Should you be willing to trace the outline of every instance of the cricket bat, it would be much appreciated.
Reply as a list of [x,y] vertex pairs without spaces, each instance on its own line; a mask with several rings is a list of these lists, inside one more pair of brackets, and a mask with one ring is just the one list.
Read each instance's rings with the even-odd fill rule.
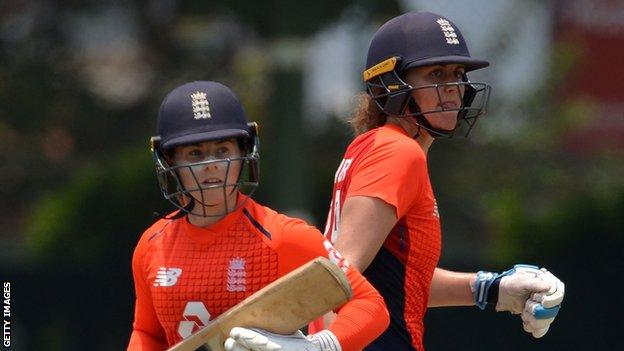
[[327,258],[319,257],[296,269],[271,283],[223,313],[209,324],[195,333],[171,347],[166,351],[194,351],[198,350],[219,351],[225,351],[223,345],[233,327],[251,327],[263,329],[280,334],[291,334],[327,312],[345,303],[351,299],[352,291],[345,273],[336,265],[330,262]]

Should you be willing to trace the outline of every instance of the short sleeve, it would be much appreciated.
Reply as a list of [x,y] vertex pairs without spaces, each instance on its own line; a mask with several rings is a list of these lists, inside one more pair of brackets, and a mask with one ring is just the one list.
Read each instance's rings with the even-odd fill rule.
[[320,231],[301,220],[281,216],[280,222],[282,235],[277,252],[279,256],[280,264],[279,272],[280,276],[287,273],[317,257],[328,257],[328,252],[325,246],[325,238]]
[[354,168],[347,194],[347,198],[353,196],[363,196],[376,197],[395,207],[397,218],[403,217],[423,191],[423,185],[428,177],[425,155],[418,145],[408,140],[395,140],[379,137],[371,149]]

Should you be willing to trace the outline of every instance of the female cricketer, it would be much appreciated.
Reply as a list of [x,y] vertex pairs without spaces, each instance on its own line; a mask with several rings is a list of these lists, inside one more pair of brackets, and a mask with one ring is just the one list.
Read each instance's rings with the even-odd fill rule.
[[[483,271],[476,273],[461,273],[444,270],[437,267],[441,251],[441,233],[439,212],[427,170],[427,152],[435,139],[455,135],[464,127],[466,137],[484,111],[491,90],[487,84],[468,81],[467,72],[489,66],[488,62],[471,57],[463,37],[458,28],[447,18],[430,12],[405,13],[388,21],[375,33],[369,48],[366,66],[363,76],[367,90],[351,121],[357,135],[348,148],[336,173],[332,201],[324,234],[351,264],[355,265],[379,291],[385,299],[391,318],[390,327],[365,350],[423,350],[424,317],[427,307],[476,305],[482,309],[491,306],[498,310],[521,315],[524,329],[537,338],[545,334],[559,309],[564,293],[564,284],[547,270],[521,264],[501,274]],[[310,326],[311,331],[319,330],[322,320]]]
[[[283,275],[319,256],[338,255],[318,230],[299,220],[282,215],[253,201],[250,197],[258,182],[258,138],[254,124],[248,124],[241,104],[230,89],[216,82],[200,81],[185,84],[176,88],[167,95],[160,108],[158,119],[159,137],[152,137],[152,149],[161,191],[178,209],[155,223],[142,234],[134,253],[132,264],[136,295],[135,315],[128,351],[164,350],[194,332],[242,300]],[[340,259],[339,266],[345,271],[353,290],[353,298],[338,309],[337,318],[328,328],[308,336],[301,334],[282,336],[255,329],[234,328],[224,346],[229,351],[259,350],[359,350],[380,335],[389,323],[388,313],[381,296],[352,265]]]

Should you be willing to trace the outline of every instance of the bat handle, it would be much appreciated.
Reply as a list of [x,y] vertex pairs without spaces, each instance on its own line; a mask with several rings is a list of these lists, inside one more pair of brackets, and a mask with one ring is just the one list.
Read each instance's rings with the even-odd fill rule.
[[533,313],[536,319],[547,319],[552,318],[556,316],[561,306],[559,305],[550,308],[546,308],[541,305],[537,305],[533,310]]

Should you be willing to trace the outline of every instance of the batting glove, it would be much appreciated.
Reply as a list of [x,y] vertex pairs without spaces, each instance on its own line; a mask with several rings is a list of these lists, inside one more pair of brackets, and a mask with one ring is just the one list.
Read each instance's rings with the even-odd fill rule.
[[236,327],[231,330],[228,338],[224,344],[226,351],[342,351],[341,347],[335,335],[330,330],[324,330],[313,335],[305,336],[300,330],[291,335],[284,335],[276,334],[260,329],[251,329]]
[[540,269],[536,266],[524,265],[515,265],[513,268],[500,274],[482,271],[478,272],[475,283],[471,287],[474,294],[475,303],[479,308],[484,309],[489,305],[495,307],[496,311],[508,311],[514,314],[521,314],[524,330],[532,334],[536,339],[545,335],[558,312],[565,293],[564,283],[544,268]]

